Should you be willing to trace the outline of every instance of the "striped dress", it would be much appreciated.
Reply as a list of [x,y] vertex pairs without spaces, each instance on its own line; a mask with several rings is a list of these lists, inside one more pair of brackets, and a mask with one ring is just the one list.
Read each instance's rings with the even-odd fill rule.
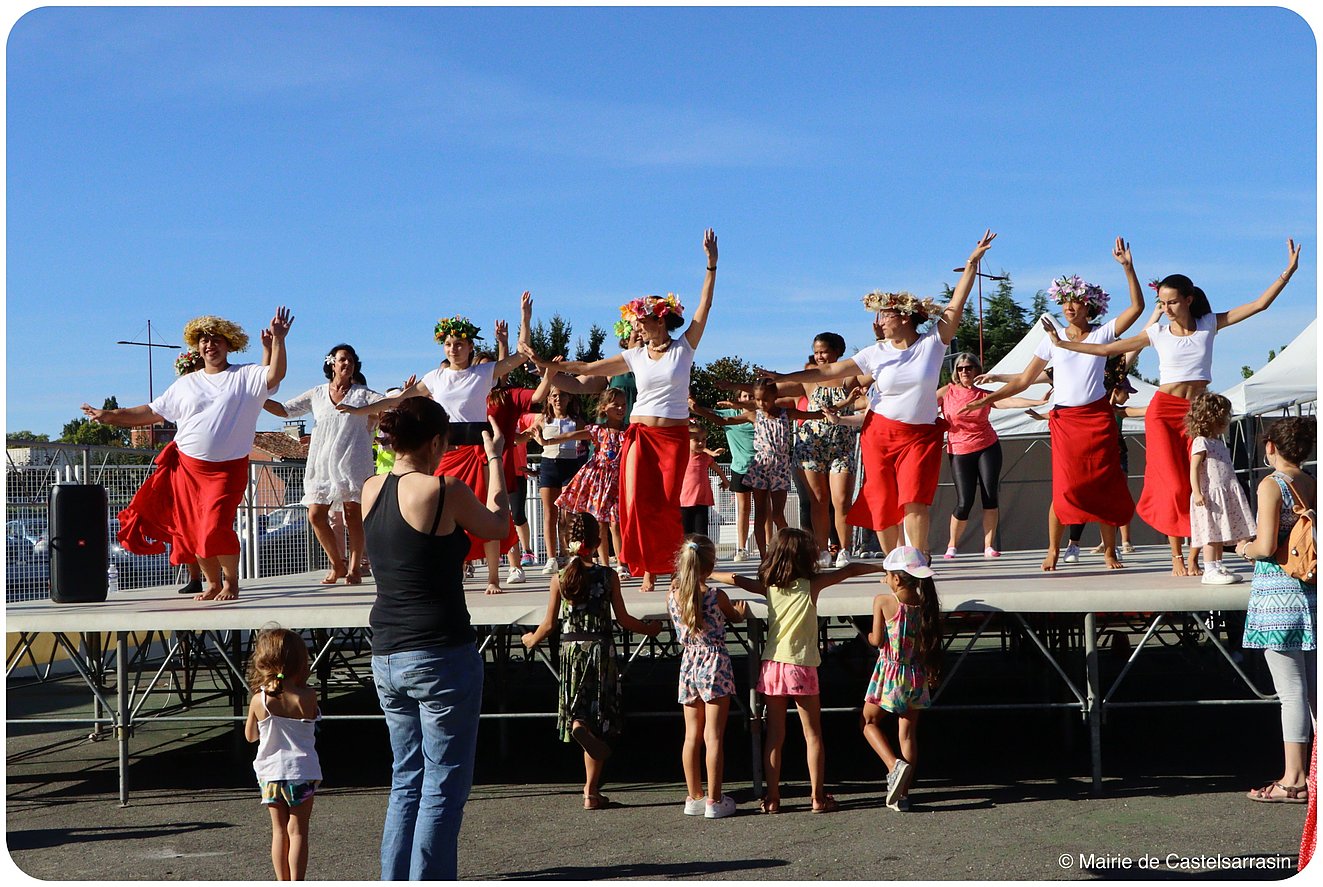
[[[1274,560],[1256,560],[1242,646],[1247,649],[1266,649],[1280,651],[1309,651],[1315,649],[1317,594],[1317,585],[1307,585],[1287,575]],[[1277,545],[1287,539],[1298,517],[1293,510],[1294,498],[1285,480],[1279,474],[1273,474],[1282,494]]]

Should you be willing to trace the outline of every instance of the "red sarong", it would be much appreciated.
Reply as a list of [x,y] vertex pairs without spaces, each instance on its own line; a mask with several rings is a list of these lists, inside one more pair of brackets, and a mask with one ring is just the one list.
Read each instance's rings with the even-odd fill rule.
[[1135,511],[1155,531],[1168,536],[1181,538],[1190,536],[1190,452],[1192,443],[1185,430],[1184,419],[1190,408],[1191,401],[1158,391],[1154,393],[1145,415],[1145,435],[1146,461],[1143,490]]
[[904,516],[904,506],[913,503],[932,504],[940,476],[943,426],[938,424],[917,425],[895,421],[870,410],[865,419],[861,437],[861,453],[864,472],[863,486],[846,518],[849,524],[879,531],[900,523]]
[[170,561],[176,565],[191,563],[201,558],[240,554],[239,540],[234,528],[235,516],[247,486],[248,457],[218,463],[205,461],[184,455],[172,440],[155,459],[156,468],[137,491],[128,506],[119,513],[120,527],[117,537],[121,545],[131,553],[142,555],[162,553],[167,541],[171,546]]
[[629,567],[631,575],[640,577],[643,573],[668,574],[674,572],[676,555],[684,536],[680,507],[681,490],[689,453],[689,434],[687,425],[658,427],[630,424],[626,429],[622,451],[618,508],[622,546],[620,560]]
[[1117,440],[1118,430],[1114,411],[1107,396],[1092,403],[1079,406],[1054,408],[1048,413],[1052,448],[1052,503],[1057,519],[1065,525],[1099,522],[1113,526],[1123,526],[1132,519],[1135,508],[1120,462]]
[[[487,457],[483,447],[475,444],[455,447],[444,454],[434,475],[456,478],[472,490],[479,501],[485,504],[487,500],[488,488]],[[485,560],[485,545],[490,541],[466,532],[470,540],[470,548],[465,560]],[[518,539],[512,519],[506,537],[500,540],[500,553],[505,554]]]

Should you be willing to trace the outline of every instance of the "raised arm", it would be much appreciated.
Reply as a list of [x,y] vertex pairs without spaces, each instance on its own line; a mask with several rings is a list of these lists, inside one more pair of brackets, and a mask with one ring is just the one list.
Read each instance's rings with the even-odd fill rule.
[[938,334],[943,344],[948,345],[953,339],[962,319],[964,305],[971,291],[979,269],[979,263],[997,235],[987,228],[966,261],[962,276],[953,291],[952,297],[944,309],[937,323]]
[[511,353],[509,348],[508,335],[508,323],[503,320],[496,320],[494,324],[494,336],[497,348],[496,355],[496,360],[499,366],[500,362],[509,357]]
[[704,331],[713,299],[718,254],[717,238],[712,228],[708,228],[704,234],[703,245],[707,259],[707,269],[698,304],[691,317],[691,321],[684,334],[691,348],[696,350]]
[[272,336],[271,349],[271,358],[267,374],[267,389],[273,389],[277,388],[286,375],[286,358],[285,339],[294,319],[292,313],[284,306],[278,306],[269,327]]
[[1143,313],[1144,301],[1143,290],[1135,271],[1129,244],[1121,237],[1117,237],[1113,253],[1114,258],[1121,264],[1126,274],[1130,303],[1115,319],[1115,333],[1118,337],[1125,333]]
[[1287,239],[1289,261],[1286,270],[1280,274],[1256,300],[1217,315],[1217,325],[1219,329],[1235,324],[1267,309],[1273,302],[1284,288],[1298,268],[1301,246],[1292,239]]

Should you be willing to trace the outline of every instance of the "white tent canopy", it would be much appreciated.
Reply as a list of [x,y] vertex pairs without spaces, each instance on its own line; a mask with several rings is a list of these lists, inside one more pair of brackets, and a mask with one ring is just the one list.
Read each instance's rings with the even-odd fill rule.
[[[1048,434],[1048,422],[1034,418],[1021,409],[997,409],[991,411],[990,420],[999,437],[1042,437]],[[1034,323],[1023,339],[994,366],[988,369],[988,373],[1004,375],[1015,375],[1023,371],[1033,356],[1038,344],[1047,335],[1039,323]],[[1137,390],[1127,402],[1127,406],[1146,406],[1157,388],[1133,376],[1129,379]],[[1049,385],[1041,384],[1032,385],[1019,396],[1027,398],[1046,398]],[[1143,431],[1143,419],[1125,419],[1124,431],[1138,433]],[[1035,410],[1044,416],[1049,408],[1049,404]],[[994,390],[999,386],[995,384],[986,386]]]
[[1317,400],[1317,353],[1318,343],[1315,319],[1278,355],[1250,377],[1223,393],[1231,402],[1234,415],[1255,415],[1290,406]]

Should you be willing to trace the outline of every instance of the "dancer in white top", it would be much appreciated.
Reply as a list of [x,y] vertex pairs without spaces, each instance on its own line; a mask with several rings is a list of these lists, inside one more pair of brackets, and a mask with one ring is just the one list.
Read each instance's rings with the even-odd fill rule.
[[879,342],[846,359],[794,373],[772,375],[778,381],[817,383],[865,375],[864,385],[871,381],[869,413],[864,422],[861,445],[865,477],[862,488],[847,516],[850,524],[874,529],[885,551],[898,545],[898,526],[902,521],[910,544],[928,553],[929,511],[940,475],[942,426],[938,424],[936,392],[945,351],[955,335],[980,262],[997,235],[987,229],[971,253],[948,304],[940,310],[935,325],[922,335],[917,328],[938,311],[931,299],[920,299],[909,293],[873,292],[864,297],[864,304],[876,312],[882,335]]
[[1151,326],[1139,335],[1105,344],[1089,344],[1061,339],[1053,327],[1047,330],[1060,349],[1103,356],[1138,352],[1151,343],[1159,353],[1159,387],[1145,413],[1146,466],[1143,492],[1136,507],[1137,514],[1158,532],[1168,536],[1175,576],[1199,576],[1198,548],[1190,548],[1188,563],[1182,555],[1183,540],[1190,535],[1190,442],[1184,423],[1193,398],[1207,389],[1211,380],[1213,342],[1217,332],[1269,308],[1298,268],[1301,247],[1288,238],[1288,265],[1257,299],[1224,312],[1213,312],[1206,294],[1184,274],[1169,275],[1158,283],[1158,304],[1169,323]]

